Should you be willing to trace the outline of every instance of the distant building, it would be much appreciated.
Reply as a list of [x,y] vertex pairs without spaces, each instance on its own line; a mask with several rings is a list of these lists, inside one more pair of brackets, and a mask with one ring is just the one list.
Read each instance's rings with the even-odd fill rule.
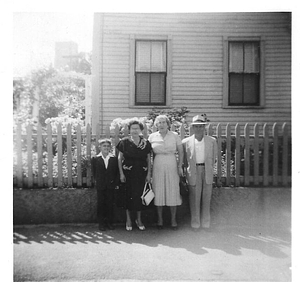
[[57,69],[64,69],[69,68],[67,69],[72,70],[74,65],[76,65],[78,61],[78,44],[74,42],[70,41],[71,42],[56,42],[55,45],[55,56],[54,67]]

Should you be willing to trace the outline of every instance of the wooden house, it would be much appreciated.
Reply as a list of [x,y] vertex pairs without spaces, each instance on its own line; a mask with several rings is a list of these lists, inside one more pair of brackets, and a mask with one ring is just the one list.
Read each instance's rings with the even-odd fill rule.
[[291,122],[291,12],[248,12],[246,13],[159,13],[155,14],[139,13],[95,13],[94,18],[92,76],[92,126],[94,130],[97,123],[103,126],[110,124],[113,119],[146,116],[148,111],[155,107],[163,109],[186,106],[189,111],[188,123],[195,114],[206,113],[213,123],[275,123]]

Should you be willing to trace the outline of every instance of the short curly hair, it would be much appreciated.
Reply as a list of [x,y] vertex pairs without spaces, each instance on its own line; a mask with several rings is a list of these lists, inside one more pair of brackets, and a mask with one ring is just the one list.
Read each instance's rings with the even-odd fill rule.
[[171,125],[170,119],[165,115],[159,115],[155,118],[154,125],[155,126],[157,127],[157,123],[158,123],[160,119],[164,119],[167,123],[168,127],[172,126]]
[[142,124],[139,120],[135,119],[132,119],[134,120],[130,120],[128,123],[128,130],[130,131],[132,125],[137,124],[139,125],[141,132],[144,128],[143,122]]

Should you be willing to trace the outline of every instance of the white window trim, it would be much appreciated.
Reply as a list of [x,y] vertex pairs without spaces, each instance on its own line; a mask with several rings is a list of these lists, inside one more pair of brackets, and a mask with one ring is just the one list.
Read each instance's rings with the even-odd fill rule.
[[[172,78],[172,36],[170,35],[130,35],[130,58],[129,81],[129,108],[169,108],[172,104],[171,88]],[[167,67],[166,88],[166,105],[135,105],[135,49],[135,40],[167,40]]]
[[[234,109],[246,109],[253,108],[257,109],[265,107],[265,38],[262,36],[242,37],[224,36],[223,39],[223,108]],[[228,69],[228,41],[260,41],[260,85],[259,106],[229,106],[228,103],[228,74],[229,76]]]

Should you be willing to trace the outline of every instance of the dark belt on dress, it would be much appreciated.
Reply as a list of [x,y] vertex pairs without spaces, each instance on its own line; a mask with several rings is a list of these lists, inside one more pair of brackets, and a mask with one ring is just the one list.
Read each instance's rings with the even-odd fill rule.
[[205,163],[196,163],[196,166],[205,166]]

